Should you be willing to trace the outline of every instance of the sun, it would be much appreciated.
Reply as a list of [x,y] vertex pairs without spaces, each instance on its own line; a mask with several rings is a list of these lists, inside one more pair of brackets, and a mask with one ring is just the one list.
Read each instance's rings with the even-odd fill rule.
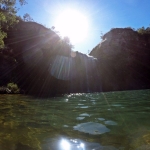
[[68,9],[64,11],[59,15],[58,16],[56,20],[56,25],[55,23],[56,30],[60,32],[60,34],[62,37],[67,36],[69,37],[72,44],[78,43],[83,41],[87,36],[88,30],[88,23],[87,19],[83,14],[76,10],[70,9]]

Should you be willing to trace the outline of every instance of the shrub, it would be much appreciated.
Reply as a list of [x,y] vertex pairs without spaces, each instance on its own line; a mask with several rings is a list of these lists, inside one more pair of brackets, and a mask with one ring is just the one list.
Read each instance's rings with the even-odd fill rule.
[[16,94],[20,92],[20,88],[19,90],[18,85],[12,82],[10,83],[8,83],[7,86],[8,89],[12,91],[11,92]]

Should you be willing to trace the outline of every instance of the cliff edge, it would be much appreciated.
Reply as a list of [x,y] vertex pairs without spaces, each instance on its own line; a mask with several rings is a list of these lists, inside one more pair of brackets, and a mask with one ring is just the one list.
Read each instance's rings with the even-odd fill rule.
[[107,34],[103,35],[101,43],[96,46],[91,52],[90,55],[95,57],[98,58],[99,62],[99,67],[98,69],[101,74],[102,82],[102,86],[104,91],[121,90],[130,90],[143,89],[150,88],[150,65],[149,67],[150,61],[150,34],[141,34],[129,28],[117,28],[110,30]]

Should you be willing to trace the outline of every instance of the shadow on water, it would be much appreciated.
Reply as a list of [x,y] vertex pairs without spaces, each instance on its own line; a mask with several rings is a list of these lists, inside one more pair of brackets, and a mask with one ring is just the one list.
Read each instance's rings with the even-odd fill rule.
[[149,106],[150,94],[150,90],[143,90],[139,91],[126,91],[120,92],[98,93],[90,94],[92,93],[82,93],[70,94],[59,97],[40,99],[29,96],[21,95],[0,95],[0,149],[13,150],[77,150],[75,149],[84,150],[89,150],[93,149],[98,150],[143,150],[141,149],[150,150],[150,110]]

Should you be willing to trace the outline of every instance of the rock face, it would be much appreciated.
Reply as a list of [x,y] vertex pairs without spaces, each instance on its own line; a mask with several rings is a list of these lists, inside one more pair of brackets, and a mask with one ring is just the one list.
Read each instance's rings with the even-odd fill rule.
[[12,93],[11,90],[6,87],[0,87],[0,94],[11,94]]
[[9,57],[0,53],[0,81],[4,81],[4,83],[0,83],[0,85],[12,81],[18,84],[20,88],[24,90],[28,94],[33,94],[37,96],[50,96],[58,94],[77,92],[99,92],[103,91],[126,90],[150,88],[150,66],[149,68],[150,60],[150,35],[141,35],[131,29],[126,28],[124,29],[118,28],[112,30],[104,35],[102,42],[93,49],[90,53],[91,57],[81,53],[72,51],[70,45],[59,37],[54,31],[34,22],[21,22],[8,32],[8,37],[5,41],[5,44],[10,48]]
[[2,55],[0,52],[0,86],[5,85],[9,82],[10,82],[11,78],[13,78],[13,71],[16,66],[17,66],[15,59],[14,59],[7,55]]
[[73,52],[69,44],[61,39],[54,31],[34,22],[21,22],[16,25],[13,29],[8,32],[8,37],[4,43],[13,49],[13,56],[16,60],[18,65],[15,70],[15,83],[18,83],[19,87],[20,87],[30,94],[34,94],[38,96],[49,96],[53,95],[74,92],[92,92],[101,91],[101,86],[99,73],[97,71],[97,60],[84,54],[77,52]]
[[102,42],[95,47],[91,52],[90,55],[95,57],[99,60],[98,67],[98,71],[100,72],[102,81],[102,85],[103,91],[124,90],[139,89],[150,88],[150,66],[149,68],[150,60],[150,35],[142,35],[135,31],[129,28],[115,28],[110,31],[103,36]]

